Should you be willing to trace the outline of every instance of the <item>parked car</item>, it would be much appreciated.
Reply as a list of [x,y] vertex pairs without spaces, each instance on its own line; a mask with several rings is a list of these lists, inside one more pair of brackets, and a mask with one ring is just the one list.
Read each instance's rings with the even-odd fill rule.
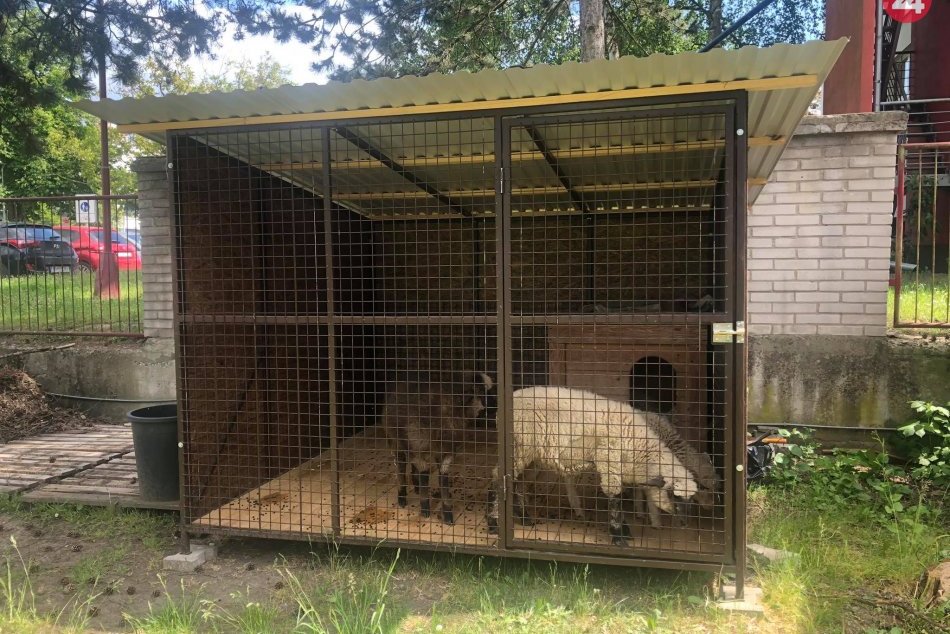
[[79,257],[71,245],[63,240],[61,235],[51,227],[43,225],[23,223],[7,223],[0,226],[0,276],[19,275],[30,272],[41,273],[70,273],[76,271],[79,265]]
[[131,242],[135,245],[138,250],[141,251],[141,235],[139,229],[129,229],[124,232],[125,237]]
[[[95,271],[99,269],[101,255],[104,249],[102,242],[104,235],[103,228],[94,226],[68,226],[62,225],[53,228],[62,234],[64,240],[68,241],[78,254],[80,270],[89,271]],[[117,231],[112,230],[112,251],[116,255],[119,270],[141,270],[141,258],[137,247]]]

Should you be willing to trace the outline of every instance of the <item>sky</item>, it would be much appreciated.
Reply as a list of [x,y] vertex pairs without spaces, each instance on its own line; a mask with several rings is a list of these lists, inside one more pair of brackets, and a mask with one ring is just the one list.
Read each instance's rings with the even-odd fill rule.
[[233,40],[233,28],[229,28],[218,40],[218,45],[214,47],[215,60],[204,56],[191,58],[187,64],[200,76],[216,69],[229,61],[256,60],[270,53],[274,59],[289,70],[292,84],[300,84],[312,82],[324,84],[327,80],[326,75],[316,73],[309,67],[315,56],[309,45],[294,41],[283,43],[278,42],[271,36],[247,36],[241,41]]

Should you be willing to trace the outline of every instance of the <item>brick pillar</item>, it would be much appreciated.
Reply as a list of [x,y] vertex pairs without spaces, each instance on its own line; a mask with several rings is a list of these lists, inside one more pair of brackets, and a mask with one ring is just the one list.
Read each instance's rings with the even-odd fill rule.
[[896,159],[897,134],[906,128],[906,113],[897,112],[805,117],[749,214],[748,263],[748,321],[751,334],[852,335],[885,336]]
[[174,337],[173,312],[174,291],[172,280],[172,221],[165,157],[138,158],[132,165],[132,170],[136,173],[138,185],[140,229],[142,242],[143,315],[144,333],[147,337],[170,338]]

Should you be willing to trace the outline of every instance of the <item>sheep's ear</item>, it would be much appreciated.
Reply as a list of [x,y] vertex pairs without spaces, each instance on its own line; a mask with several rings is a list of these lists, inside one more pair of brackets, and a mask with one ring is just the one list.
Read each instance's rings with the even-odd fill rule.
[[486,391],[490,390],[494,387],[494,383],[491,377],[484,373],[476,373],[476,380],[481,383]]
[[646,486],[661,487],[665,486],[665,482],[661,475],[653,478],[645,483]]

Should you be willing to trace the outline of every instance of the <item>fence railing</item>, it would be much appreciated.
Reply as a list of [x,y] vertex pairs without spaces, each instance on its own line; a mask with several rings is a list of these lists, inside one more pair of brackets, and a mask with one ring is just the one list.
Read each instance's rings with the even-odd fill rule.
[[881,104],[882,110],[894,111],[901,110],[908,113],[907,131],[901,135],[900,143],[929,143],[950,142],[950,98],[935,98],[933,99],[914,99],[886,102]]
[[[74,196],[50,196],[22,198],[0,198],[0,334],[48,334],[123,337],[142,337],[142,260],[136,195],[83,195]],[[111,236],[102,229],[106,213],[111,219]]]
[[950,267],[950,142],[906,143],[898,147],[896,214],[894,249],[895,253],[893,322],[896,328],[950,328],[950,283],[947,278]]

